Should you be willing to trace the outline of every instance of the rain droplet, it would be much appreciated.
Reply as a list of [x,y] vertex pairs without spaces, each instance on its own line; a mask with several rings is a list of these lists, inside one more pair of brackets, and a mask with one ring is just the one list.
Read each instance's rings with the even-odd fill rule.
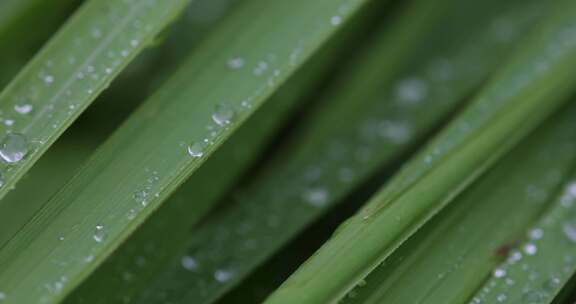
[[105,236],[104,230],[104,226],[100,224],[96,225],[96,230],[93,236],[93,239],[97,242],[101,242],[104,240]]
[[181,260],[181,264],[183,268],[190,271],[194,271],[198,269],[198,265],[196,260],[193,257],[189,256],[183,256]]
[[54,81],[54,77],[51,75],[45,75],[43,79],[46,84],[48,85],[53,83]]
[[233,273],[231,271],[222,269],[221,269],[214,271],[214,279],[219,282],[222,283],[224,283],[228,281],[233,277]]
[[198,158],[203,156],[204,154],[204,144],[200,143],[195,143],[187,147],[187,151],[190,156]]
[[222,105],[222,104],[216,106],[214,112],[212,116],[213,121],[217,124],[221,126],[225,126],[231,123],[235,116],[235,112],[233,108],[231,106],[227,105]]
[[227,66],[231,69],[239,69],[243,67],[244,65],[244,59],[243,59],[239,57],[234,57],[236,58],[232,58],[227,61]]
[[542,238],[544,233],[542,229],[538,228],[537,228],[530,230],[529,234],[529,238],[533,240],[537,240]]
[[6,299],[6,294],[4,292],[0,292],[0,301],[2,301]]
[[496,298],[498,302],[502,302],[506,301],[507,297],[505,294],[501,294],[497,295],[497,298]]
[[576,220],[570,220],[563,225],[563,231],[566,237],[571,241],[576,243]]
[[29,104],[17,104],[19,105],[15,105],[14,108],[15,111],[20,114],[27,114],[31,112],[33,108],[33,106]]
[[533,255],[536,254],[537,250],[537,248],[535,244],[529,243],[525,245],[524,246],[524,252],[529,255]]
[[326,189],[321,187],[316,187],[318,188],[311,188],[306,190],[303,194],[303,199],[311,205],[318,207],[322,207],[327,203],[329,194],[327,190]]
[[498,269],[495,269],[494,273],[494,277],[499,278],[501,278],[505,276],[506,274],[506,270],[505,270],[501,268],[496,268]]
[[330,21],[333,26],[337,26],[341,24],[342,20],[343,19],[339,16],[332,16],[330,20]]
[[17,133],[8,133],[4,138],[0,144],[0,156],[5,162],[12,163],[16,163],[20,161],[25,157],[28,152],[28,142],[24,135]]
[[148,197],[149,195],[147,191],[145,190],[140,190],[135,192],[134,191],[133,197],[137,202],[144,206],[146,206],[148,202]]
[[428,87],[427,83],[423,80],[418,78],[409,78],[401,81],[398,85],[396,89],[396,95],[398,99],[402,102],[406,104],[416,104],[423,100],[426,96],[428,92]]

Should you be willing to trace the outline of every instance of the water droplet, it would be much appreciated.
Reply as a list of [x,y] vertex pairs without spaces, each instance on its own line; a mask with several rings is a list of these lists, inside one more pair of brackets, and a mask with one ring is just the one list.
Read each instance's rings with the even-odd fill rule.
[[198,264],[196,260],[191,256],[183,256],[181,260],[181,264],[183,268],[190,271],[194,271],[198,269]]
[[46,84],[49,85],[53,83],[55,79],[54,78],[52,75],[45,75],[43,79]]
[[139,203],[143,206],[146,206],[148,202],[148,198],[149,194],[148,191],[144,190],[141,190],[134,192],[133,197],[135,201]]
[[6,299],[6,294],[4,292],[0,292],[0,301],[2,301]]
[[503,302],[507,300],[507,296],[504,294],[500,294],[496,296],[498,297],[496,298],[498,302]]
[[18,104],[14,106],[14,109],[17,113],[22,114],[27,114],[31,112],[33,108],[33,106],[29,104]]
[[243,67],[244,65],[244,59],[243,59],[239,57],[234,57],[236,58],[232,58],[227,61],[227,66],[231,69],[239,69]]
[[416,104],[423,100],[426,96],[428,92],[428,87],[427,83],[423,80],[418,78],[408,78],[401,81],[398,85],[396,89],[396,95],[399,100],[403,103],[411,105]]
[[566,237],[571,241],[576,243],[576,220],[570,220],[563,225],[563,231]]
[[494,273],[494,277],[498,278],[502,278],[503,277],[506,275],[506,270],[501,268],[496,268],[498,269],[495,269]]
[[339,16],[332,16],[330,20],[330,21],[333,26],[337,26],[341,24],[342,22],[342,18]]
[[222,104],[216,106],[213,115],[212,113],[212,118],[215,123],[221,126],[225,126],[231,123],[233,120],[235,116],[235,112],[233,108],[231,106]]
[[89,255],[84,258],[84,262],[89,263],[93,261],[95,257],[94,255]]
[[221,269],[214,271],[214,279],[219,282],[222,283],[224,283],[228,281],[233,277],[233,273],[231,271],[222,269]]
[[537,248],[535,244],[531,243],[526,243],[528,244],[524,245],[524,252],[529,255],[533,255],[536,254],[537,250]]
[[532,304],[541,303],[545,298],[545,296],[538,290],[528,290],[523,294],[522,299],[522,303],[528,304]]
[[327,204],[329,194],[327,190],[325,188],[319,187],[315,187],[317,188],[311,188],[306,190],[303,194],[303,199],[308,203],[316,207],[322,207]]
[[104,240],[105,236],[104,230],[104,226],[100,224],[96,225],[96,230],[93,236],[93,239],[97,242],[101,242]]
[[24,135],[17,133],[8,133],[4,138],[0,144],[0,157],[6,162],[11,163],[15,163],[21,161],[25,157],[28,152],[28,142]]
[[12,126],[14,124],[14,120],[10,119],[5,119],[4,122],[5,125],[8,126]]
[[542,238],[544,233],[542,229],[538,228],[536,228],[529,231],[529,238],[533,240],[537,240]]
[[200,143],[195,143],[187,147],[187,151],[190,156],[200,158],[198,157],[202,157],[204,154],[204,144]]

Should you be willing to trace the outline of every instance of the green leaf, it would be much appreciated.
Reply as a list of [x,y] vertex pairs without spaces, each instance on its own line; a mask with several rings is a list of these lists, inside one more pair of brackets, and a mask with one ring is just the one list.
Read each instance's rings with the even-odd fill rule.
[[[36,217],[18,232],[0,251],[0,286],[5,289],[9,301],[15,303],[44,301],[55,302],[62,299],[85,278],[128,237],[147,216],[217,149],[219,145],[246,119],[314,52],[362,5],[364,1],[303,0],[280,2],[255,0],[246,2],[211,35],[170,80],[127,120],[119,130],[107,141],[68,185],[44,205]],[[238,57],[245,63],[240,69],[231,69],[227,62]],[[254,11],[267,11],[261,18],[252,18]]]
[[[279,153],[244,187],[238,188],[237,194],[225,200],[231,204],[225,206],[190,234],[187,252],[174,258],[171,263],[148,287],[143,302],[213,302],[237,284],[308,225],[382,168],[389,166],[459,104],[482,80],[491,71],[515,40],[513,35],[506,44],[499,39],[498,29],[486,29],[486,25],[508,16],[519,36],[533,18],[536,7],[510,11],[492,16],[500,6],[487,6],[474,19],[457,14],[449,18],[428,9],[429,2],[423,1],[417,13],[411,10],[390,32],[379,33],[369,45],[372,49],[361,52],[322,98],[315,111],[309,113],[287,142],[279,148]],[[428,107],[407,104],[398,95],[398,84],[415,80],[430,86],[421,104]],[[444,33],[451,28],[467,30],[454,31],[451,39],[435,44],[436,49],[425,49],[429,54],[423,58],[421,50],[435,37],[432,33]],[[418,34],[413,33],[408,40],[405,35],[406,25],[418,30]],[[187,263],[198,265],[196,270],[182,267],[183,258]],[[470,62],[482,62],[481,69],[470,69]],[[459,6],[458,1],[448,1],[442,5]],[[474,37],[464,43],[456,37]],[[474,29],[478,35],[470,36],[470,29]],[[371,75],[368,82],[361,75]],[[415,53],[405,51],[414,46]],[[444,78],[447,74],[461,76]],[[391,101],[383,104],[382,99]],[[346,124],[333,124],[342,121]]]
[[113,78],[137,53],[143,49],[166,24],[174,18],[187,1],[183,0],[157,1],[153,0],[139,1],[106,0],[88,2],[84,5],[0,94],[0,109],[4,123],[1,154],[3,161],[0,165],[2,175],[3,185],[0,189],[0,198],[4,196],[33,164],[110,82]]
[[294,274],[268,299],[266,303],[328,303],[341,298],[429,219],[438,212],[499,158],[564,102],[574,84],[575,72],[571,67],[576,63],[576,40],[569,35],[574,17],[574,4],[563,0],[555,9],[554,13],[534,31],[515,53],[513,58],[500,68],[469,106],[433,140],[380,192],[356,215],[345,222],[325,245]]
[[[460,195],[444,210],[423,227],[378,267],[371,272],[364,281],[348,294],[343,303],[465,303],[499,262],[506,257],[507,251],[535,220],[538,215],[547,207],[547,203],[576,165],[576,146],[573,142],[576,132],[576,122],[572,119],[576,112],[576,107],[572,107],[567,111],[557,115],[503,158],[489,171]],[[509,287],[516,289],[519,285],[507,280]],[[500,277],[501,271],[494,273]],[[500,278],[500,282],[504,283],[504,278]]]
[[[576,257],[575,253],[576,243],[576,209],[574,205],[576,201],[576,178],[571,171],[570,179],[564,179],[564,187],[556,196],[553,205],[529,231],[526,238],[515,248],[510,252],[505,262],[497,267],[494,271],[494,275],[486,281],[470,303],[504,302],[521,303],[552,303],[563,287],[573,276],[576,272]],[[569,143],[571,148],[575,147],[573,134]],[[574,114],[571,110],[568,119],[573,120]],[[572,130],[576,129],[573,125]]]

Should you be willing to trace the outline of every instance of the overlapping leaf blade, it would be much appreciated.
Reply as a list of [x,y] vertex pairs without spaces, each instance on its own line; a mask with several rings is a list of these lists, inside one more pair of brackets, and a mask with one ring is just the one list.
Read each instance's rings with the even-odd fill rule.
[[[213,216],[197,231],[191,232],[188,250],[185,256],[175,258],[169,268],[147,290],[147,294],[143,301],[213,302],[261,264],[307,225],[380,168],[389,164],[403,151],[443,117],[476,86],[498,61],[494,54],[504,54],[513,42],[513,36],[506,44],[501,41],[498,28],[486,30],[482,23],[476,25],[480,34],[467,44],[460,46],[461,42],[448,39],[442,45],[436,41],[438,48],[424,58],[419,51],[411,56],[405,53],[407,49],[429,43],[422,37],[434,31],[443,32],[464,19],[456,14],[451,20],[437,21],[436,17],[446,19],[443,14],[431,14],[427,2],[419,2],[424,5],[416,14],[413,10],[396,29],[379,39],[375,48],[351,69],[346,69],[338,83],[322,102],[331,106],[330,110],[324,108],[309,115],[292,140],[282,146],[280,154],[237,196],[228,200],[239,199]],[[430,92],[421,102],[436,109],[434,116],[427,108],[407,105],[398,94],[397,83],[416,82],[430,82]],[[484,22],[488,24],[505,16],[511,19],[518,35],[534,17],[535,7],[496,15]],[[408,40],[404,34],[406,27],[422,29]],[[461,77],[445,79],[446,69],[448,61],[452,72]],[[497,6],[484,4],[483,12],[489,16]],[[483,69],[469,69],[470,62],[483,62]],[[182,266],[182,260],[197,264],[197,268]],[[436,79],[428,74],[430,70],[440,72]],[[454,33],[454,37],[470,34],[463,31]],[[411,139],[402,137],[403,130],[411,134]],[[333,121],[346,121],[346,125],[335,125]],[[447,1],[444,5],[458,6],[456,2]],[[354,100],[354,111],[350,110],[350,100]],[[367,82],[361,75],[372,75]],[[258,229],[264,222],[266,230]],[[431,31],[429,23],[436,24]],[[381,98],[388,102],[383,106]],[[454,95],[445,95],[450,90]]]
[[[455,201],[421,229],[377,268],[345,298],[345,303],[462,303],[468,300],[478,287],[506,255],[510,247],[514,247],[518,237],[523,235],[562,184],[576,163],[575,152],[576,146],[572,140],[576,134],[576,123],[573,119],[576,107],[572,106],[568,111],[555,116],[534,134],[525,140],[461,195]],[[505,282],[501,272],[495,272],[501,282]],[[519,288],[514,282],[509,282],[511,288]],[[532,231],[532,235],[538,236],[539,231]]]
[[[0,252],[0,282],[12,302],[43,301],[52,302],[61,299],[98,265],[191,173],[249,116],[262,104],[267,97],[337,30],[339,24],[346,21],[365,1],[306,1],[274,2],[255,0],[245,4],[219,28],[167,83],[138,110],[104,145],[70,184],[44,206],[37,216],[14,237]],[[240,57],[245,64],[244,68],[231,70],[227,62]],[[254,11],[264,9],[269,13],[259,19],[248,18]],[[298,13],[301,17],[296,24],[288,12]],[[237,32],[240,24],[245,31]]]
[[572,35],[573,4],[563,0],[555,9],[553,14],[535,30],[514,55],[494,76],[469,107],[429,144],[379,193],[355,216],[346,221],[330,240],[268,299],[266,303],[305,303],[332,302],[341,298],[430,218],[444,207],[477,177],[563,103],[574,85],[571,67],[576,63],[576,41]]

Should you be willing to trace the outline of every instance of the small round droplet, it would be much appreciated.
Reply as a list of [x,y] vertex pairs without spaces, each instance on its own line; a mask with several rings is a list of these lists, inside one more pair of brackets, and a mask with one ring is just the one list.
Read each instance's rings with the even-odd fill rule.
[[232,58],[227,61],[227,65],[230,69],[234,69],[234,70],[242,68],[244,65],[244,59],[243,59],[239,57],[234,57],[236,58]]
[[31,112],[33,108],[33,106],[29,104],[18,104],[14,106],[14,109],[17,113],[22,114],[27,114]]
[[140,190],[135,192],[134,192],[133,196],[134,200],[144,206],[146,206],[148,202],[148,198],[149,194],[148,191],[144,190]]
[[4,301],[6,298],[6,294],[4,292],[0,292],[0,301]]
[[311,188],[306,190],[303,194],[303,199],[308,203],[316,207],[322,207],[327,203],[329,194],[327,190],[326,189],[321,187],[316,187],[318,188]]
[[187,151],[190,156],[198,158],[203,156],[204,154],[204,145],[201,143],[195,143],[187,147]]
[[105,237],[104,228],[104,226],[100,224],[99,224],[97,225],[96,226],[96,230],[93,236],[93,238],[96,242],[100,242],[99,243],[103,241]]
[[20,161],[25,157],[28,152],[28,142],[25,136],[21,134],[17,133],[8,133],[4,138],[0,144],[0,156],[5,162],[10,163],[16,163]]
[[396,93],[397,97],[402,103],[409,104],[416,104],[423,100],[426,96],[428,92],[428,84],[424,80],[417,78],[409,78],[401,81],[396,89]]
[[537,251],[537,248],[535,244],[529,243],[525,245],[524,246],[524,252],[528,255],[535,255]]
[[497,268],[494,272],[494,277],[499,278],[501,278],[505,276],[506,274],[506,270],[505,270],[501,268]]
[[576,243],[576,220],[570,220],[563,225],[563,231],[566,237],[572,242]]
[[219,282],[222,283],[224,283],[228,281],[233,278],[233,274],[231,271],[222,269],[221,269],[214,271],[214,279]]
[[192,257],[187,255],[185,256],[183,256],[181,260],[181,264],[183,268],[190,271],[194,271],[198,269],[198,265],[196,260]]
[[333,26],[337,26],[341,24],[342,22],[342,18],[339,16],[332,16],[330,20],[330,21]]
[[507,297],[505,294],[498,294],[496,298],[498,302],[502,302],[506,301]]
[[212,116],[213,121],[220,126],[225,126],[231,123],[235,117],[235,113],[234,109],[230,106],[221,104],[216,106],[214,112]]

